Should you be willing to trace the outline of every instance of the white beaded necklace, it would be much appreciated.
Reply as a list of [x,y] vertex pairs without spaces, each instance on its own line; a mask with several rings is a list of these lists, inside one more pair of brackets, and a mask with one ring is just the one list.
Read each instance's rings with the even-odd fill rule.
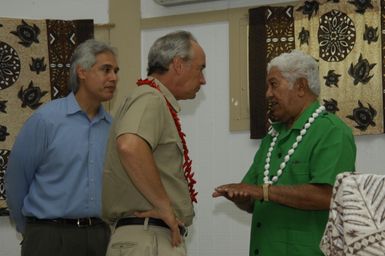
[[271,125],[268,134],[272,136],[273,138],[267,153],[266,158],[264,169],[264,183],[267,184],[271,184],[275,182],[277,182],[278,178],[282,175],[284,169],[291,156],[294,152],[303,138],[307,131],[313,123],[316,118],[325,110],[325,108],[322,104],[320,107],[318,107],[312,115],[307,121],[297,137],[296,136],[296,140],[288,152],[283,161],[279,166],[279,168],[276,175],[272,177],[270,181],[269,176],[270,162],[271,154],[276,143],[279,133],[273,129]]

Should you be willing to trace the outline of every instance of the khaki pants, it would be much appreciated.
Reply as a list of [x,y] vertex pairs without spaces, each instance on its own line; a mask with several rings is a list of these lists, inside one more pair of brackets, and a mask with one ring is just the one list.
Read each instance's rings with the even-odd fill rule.
[[171,242],[171,233],[169,229],[162,227],[147,225],[126,225],[115,229],[111,237],[110,243],[109,243],[106,256],[186,256],[186,249],[184,241],[177,247],[172,247]]

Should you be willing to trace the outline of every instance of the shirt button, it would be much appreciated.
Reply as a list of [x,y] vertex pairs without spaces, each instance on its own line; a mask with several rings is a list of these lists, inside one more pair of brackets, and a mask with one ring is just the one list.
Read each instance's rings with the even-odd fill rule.
[[257,222],[256,227],[259,228],[261,227],[261,223],[259,222]]
[[255,249],[254,252],[255,255],[258,255],[259,254],[259,250],[257,249]]

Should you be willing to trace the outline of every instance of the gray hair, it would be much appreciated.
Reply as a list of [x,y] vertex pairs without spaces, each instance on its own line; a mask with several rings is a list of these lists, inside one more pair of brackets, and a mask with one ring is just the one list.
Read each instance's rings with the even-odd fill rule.
[[304,78],[307,79],[310,90],[316,95],[318,96],[320,92],[319,70],[317,61],[313,57],[298,50],[294,50],[289,53],[284,53],[273,59],[269,62],[267,68],[268,73],[272,67],[275,67],[281,71],[283,77],[289,82],[291,87],[292,87],[296,80],[300,78]]
[[147,75],[150,75],[154,73],[163,74],[168,71],[169,66],[173,59],[178,56],[187,61],[192,59],[191,41],[197,42],[196,38],[189,32],[185,31],[176,31],[159,38],[155,41],[150,49],[148,56],[148,62]]
[[91,69],[96,62],[96,55],[103,53],[112,53],[115,57],[117,56],[115,48],[114,48],[103,42],[98,41],[93,39],[90,39],[78,45],[74,51],[70,61],[69,85],[69,87],[75,94],[79,88],[79,81],[76,70],[77,70],[78,65],[87,70]]

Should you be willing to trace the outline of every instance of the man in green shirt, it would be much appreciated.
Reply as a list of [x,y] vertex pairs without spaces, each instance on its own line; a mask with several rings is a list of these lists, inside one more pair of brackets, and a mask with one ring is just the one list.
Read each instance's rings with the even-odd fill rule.
[[275,58],[267,66],[267,89],[266,96],[269,103],[269,114],[272,124],[268,134],[263,138],[259,149],[250,168],[241,183],[223,185],[216,188],[212,197],[223,196],[232,201],[240,208],[253,214],[250,244],[250,255],[277,256],[294,256],[322,255],[319,245],[327,220],[333,185],[337,174],[342,172],[355,170],[356,147],[351,129],[336,116],[325,111],[325,107],[318,104],[318,98],[320,87],[318,68],[317,62],[310,56],[296,50],[289,53],[285,53]]

